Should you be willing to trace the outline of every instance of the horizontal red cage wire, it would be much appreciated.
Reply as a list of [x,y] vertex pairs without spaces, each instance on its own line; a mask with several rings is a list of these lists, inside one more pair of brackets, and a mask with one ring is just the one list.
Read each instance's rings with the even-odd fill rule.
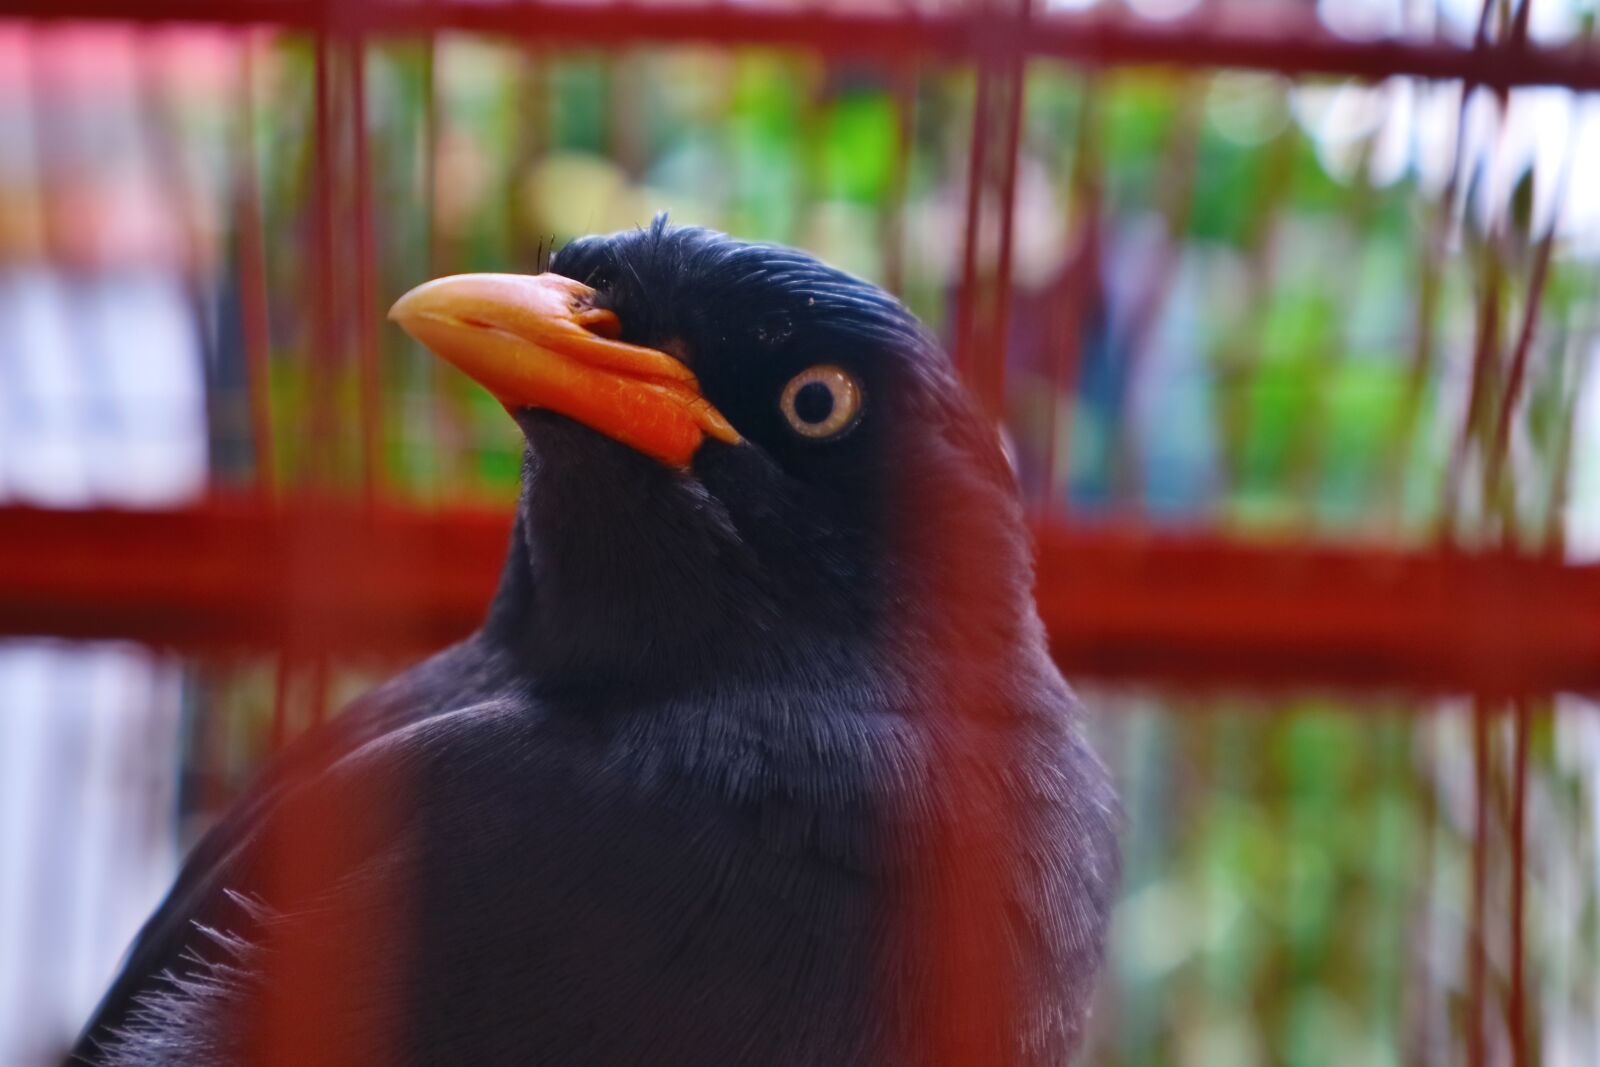
[[1397,39],[1351,40],[1325,30],[1310,10],[1265,15],[1198,11],[1194,17],[1157,21],[1097,12],[1054,12],[1030,16],[1026,10],[868,11],[672,3],[564,3],[547,0],[493,4],[456,0],[420,0],[406,3],[341,0],[147,0],[133,5],[116,0],[13,0],[5,13],[39,20],[100,19],[147,22],[205,22],[236,25],[267,24],[340,34],[409,34],[454,30],[509,35],[607,47],[643,42],[658,42],[793,46],[831,53],[890,58],[922,55],[992,61],[1023,57],[1057,59],[1092,65],[1161,65],[1185,68],[1235,67],[1298,75],[1344,75],[1372,80],[1397,75],[1463,80],[1493,88],[1548,84],[1584,91],[1600,91],[1600,52],[1584,46],[1536,46],[1516,37],[1464,46],[1442,41]]
[[[1600,688],[1600,568],[1541,556],[1251,543],[1213,534],[1168,534],[1052,523],[1039,530],[1039,606],[1060,663],[1074,676],[1158,680],[1191,685],[1383,687],[1475,693],[1487,697]],[[280,509],[246,501],[168,512],[0,509],[0,633],[132,639],[201,653],[280,648],[303,654],[403,658],[463,637],[480,622],[503,560],[511,516],[491,511],[426,512],[301,499]]]

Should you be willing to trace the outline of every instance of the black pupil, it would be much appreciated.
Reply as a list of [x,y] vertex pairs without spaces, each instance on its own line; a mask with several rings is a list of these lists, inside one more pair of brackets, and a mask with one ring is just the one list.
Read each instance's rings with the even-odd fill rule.
[[797,416],[803,421],[809,424],[821,424],[832,414],[835,402],[832,389],[826,383],[815,381],[803,385],[796,394],[794,400],[794,409]]

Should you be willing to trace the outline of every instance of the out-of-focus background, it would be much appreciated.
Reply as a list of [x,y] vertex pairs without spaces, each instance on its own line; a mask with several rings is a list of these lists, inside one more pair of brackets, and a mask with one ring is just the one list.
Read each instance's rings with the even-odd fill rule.
[[565,238],[671,218],[801,246],[895,290],[942,335],[1010,436],[1043,549],[1040,598],[1064,666],[1082,690],[1127,804],[1126,883],[1088,1064],[1600,1064],[1600,707],[1600,480],[1600,51],[1595,0],[1077,0],[1048,4],[742,2],[724,6],[146,0],[131,23],[104,20],[105,3],[49,0],[0,23],[0,1065],[50,1063],[76,1030],[194,837],[283,741],[395,667],[469,628],[494,580],[521,444],[494,401],[382,322],[391,299],[424,278],[468,270],[533,270]]

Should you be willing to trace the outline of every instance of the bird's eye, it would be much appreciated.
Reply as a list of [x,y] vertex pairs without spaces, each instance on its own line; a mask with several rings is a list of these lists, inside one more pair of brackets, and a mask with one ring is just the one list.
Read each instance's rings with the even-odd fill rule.
[[780,408],[790,426],[798,433],[808,438],[823,439],[837,437],[853,427],[860,413],[862,396],[859,384],[853,375],[837,365],[821,364],[810,368],[798,374],[787,383],[780,397]]

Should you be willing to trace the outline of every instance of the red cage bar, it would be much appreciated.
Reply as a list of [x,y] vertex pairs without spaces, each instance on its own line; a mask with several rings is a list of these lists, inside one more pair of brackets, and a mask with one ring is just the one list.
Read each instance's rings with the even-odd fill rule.
[[1600,55],[1587,46],[1543,47],[1516,40],[1466,47],[1442,41],[1352,40],[1328,32],[1311,14],[1219,17],[1203,7],[1191,17],[1162,22],[1099,13],[1057,12],[1024,18],[1000,5],[921,11],[774,8],[684,3],[568,3],[534,0],[492,5],[461,0],[362,3],[357,0],[242,0],[224,5],[206,0],[154,0],[130,6],[110,0],[11,0],[4,13],[35,19],[90,19],[273,25],[348,35],[433,33],[448,30],[519,36],[553,42],[611,47],[639,42],[774,45],[887,59],[924,54],[962,62],[982,58],[1051,58],[1098,66],[1155,64],[1191,68],[1228,67],[1274,71],[1290,75],[1341,75],[1375,79],[1397,75],[1466,80],[1483,86],[1556,85],[1578,90],[1600,90]]
[[[1476,693],[1486,698],[1600,688],[1600,567],[1512,553],[1255,544],[1210,534],[1154,533],[1133,528],[1053,524],[1040,528],[1039,606],[1061,664],[1072,675],[1191,685],[1269,688],[1302,685]],[[0,510],[0,632],[57,634],[83,638],[129,638],[202,654],[274,648],[393,660],[461,638],[476,625],[497,578],[510,519],[500,512],[426,512],[303,499],[279,508],[242,500],[175,512]]]

